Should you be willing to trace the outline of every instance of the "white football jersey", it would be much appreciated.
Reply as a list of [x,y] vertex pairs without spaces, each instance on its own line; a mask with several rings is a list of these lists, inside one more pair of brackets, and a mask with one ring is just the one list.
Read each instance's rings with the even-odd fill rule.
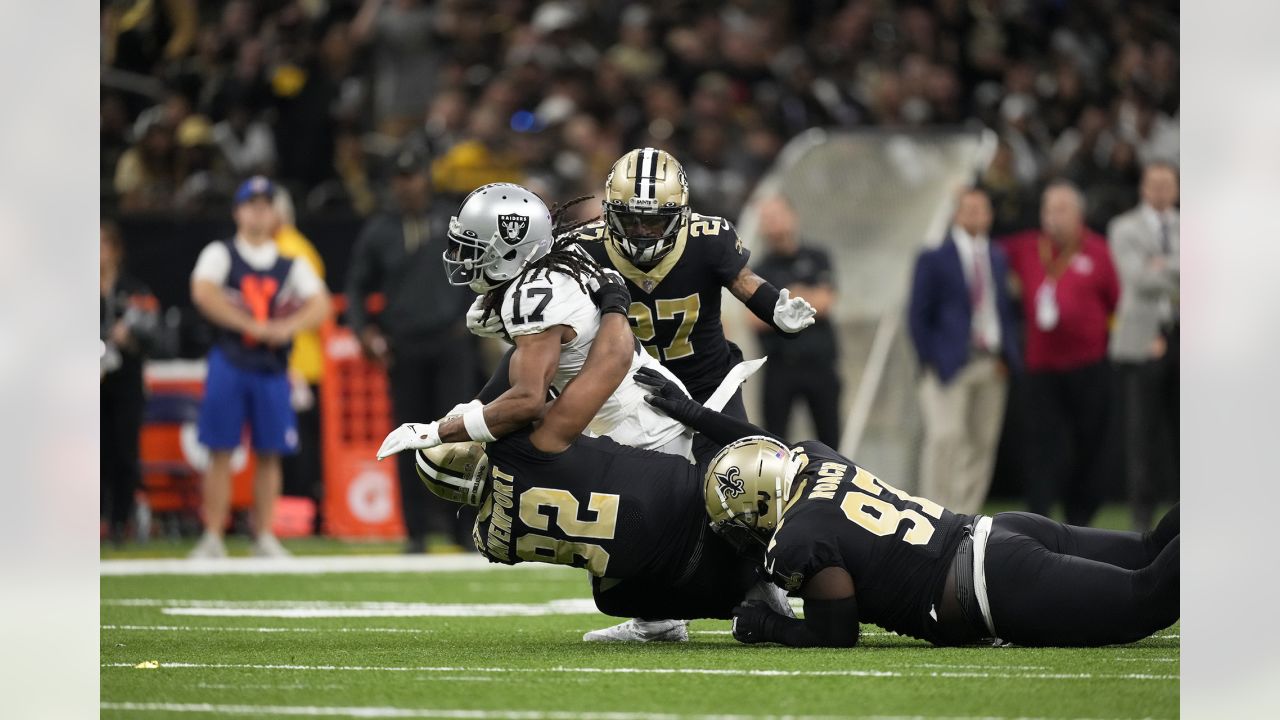
[[[541,270],[513,282],[505,291],[500,314],[505,329],[512,338],[539,333],[560,325],[571,327],[577,335],[573,340],[562,344],[559,362],[552,384],[557,395],[581,371],[600,325],[600,310],[575,279],[561,272]],[[643,400],[647,391],[633,380],[633,374],[642,367],[653,367],[679,384],[679,380],[637,344],[630,371],[587,428],[594,435],[607,435],[618,443],[634,447],[672,452],[674,448],[681,448],[679,454],[690,456],[685,443],[672,443],[682,436],[689,437],[683,424],[659,412]]]

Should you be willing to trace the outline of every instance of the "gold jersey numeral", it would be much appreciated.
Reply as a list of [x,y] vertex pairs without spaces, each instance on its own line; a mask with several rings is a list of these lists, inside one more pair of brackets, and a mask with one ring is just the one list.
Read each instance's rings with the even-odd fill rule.
[[[530,528],[546,531],[550,526],[552,508],[556,526],[566,535],[576,538],[611,540],[615,537],[620,499],[620,495],[592,492],[588,497],[587,510],[594,518],[580,518],[581,502],[573,494],[563,489],[534,487],[521,493],[518,505],[520,520]],[[515,539],[516,554],[521,560],[584,567],[595,576],[604,576],[611,556],[601,545],[573,540],[563,540],[535,533],[526,533]]]
[[[877,536],[888,536],[894,534],[904,520],[910,521],[911,526],[904,534],[901,540],[913,545],[927,545],[936,529],[927,515],[936,519],[941,517],[942,507],[933,501],[909,495],[891,486],[859,467],[852,481],[858,489],[847,493],[839,506],[849,520]],[[882,491],[893,495],[905,501],[919,503],[924,513],[911,508],[901,510],[879,497]]]
[[657,319],[667,321],[680,317],[680,323],[669,346],[661,349],[652,343],[656,337],[656,329],[653,311],[642,302],[633,302],[629,309],[629,317],[632,322],[634,333],[651,356],[661,361],[677,360],[694,355],[695,350],[689,338],[700,316],[700,295],[695,293],[685,297],[676,299],[663,298],[656,301]]

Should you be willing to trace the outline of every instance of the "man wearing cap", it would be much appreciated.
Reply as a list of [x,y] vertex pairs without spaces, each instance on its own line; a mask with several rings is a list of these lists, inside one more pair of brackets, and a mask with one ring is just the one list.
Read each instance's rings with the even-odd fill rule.
[[281,491],[281,457],[297,451],[298,438],[287,373],[288,355],[294,334],[320,326],[330,310],[327,288],[308,264],[280,256],[271,234],[279,223],[273,203],[276,190],[270,179],[256,175],[240,185],[234,196],[235,238],[212,242],[200,253],[191,277],[192,302],[217,330],[216,341],[209,353],[205,392],[198,419],[198,438],[211,452],[203,487],[204,536],[190,555],[195,558],[224,557],[226,552],[222,537],[230,511],[231,454],[240,444],[245,424],[249,424],[252,446],[257,456],[252,523],[255,556],[288,556],[272,532],[275,505]]
[[[450,286],[440,268],[451,209],[432,202],[426,156],[411,146],[395,156],[392,183],[393,206],[369,219],[356,242],[346,280],[347,318],[367,357],[387,368],[395,425],[445,414],[450,408],[475,396],[476,387],[474,342],[463,321],[474,294],[467,289]],[[408,539],[407,552],[425,552],[430,534],[432,543],[470,545],[470,518],[456,518],[453,508],[429,494],[415,473],[412,454],[406,452],[398,460],[403,519]],[[373,293],[381,293],[386,303],[378,316],[372,318],[365,303]]]

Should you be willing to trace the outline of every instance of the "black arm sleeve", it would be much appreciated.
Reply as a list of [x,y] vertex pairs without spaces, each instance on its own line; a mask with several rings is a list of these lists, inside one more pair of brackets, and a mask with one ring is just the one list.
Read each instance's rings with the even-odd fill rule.
[[773,612],[764,622],[764,640],[794,647],[854,647],[859,640],[859,624],[856,597],[850,596],[839,600],[805,600],[805,619],[792,619]]
[[770,437],[787,445],[784,439],[750,423],[707,408],[688,398],[672,400],[658,397],[654,397],[649,401],[674,418],[703,434],[713,442],[723,446],[747,436],[758,435]]
[[510,388],[510,381],[509,377],[511,356],[516,348],[512,347],[501,358],[493,374],[477,396],[478,400],[485,404],[491,403]]

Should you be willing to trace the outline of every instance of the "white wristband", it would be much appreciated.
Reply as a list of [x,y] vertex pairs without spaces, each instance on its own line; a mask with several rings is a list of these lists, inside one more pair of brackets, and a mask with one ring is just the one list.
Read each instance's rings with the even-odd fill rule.
[[483,414],[484,406],[482,405],[467,410],[462,417],[464,424],[469,436],[474,440],[484,442],[492,442],[497,439],[488,428]]

